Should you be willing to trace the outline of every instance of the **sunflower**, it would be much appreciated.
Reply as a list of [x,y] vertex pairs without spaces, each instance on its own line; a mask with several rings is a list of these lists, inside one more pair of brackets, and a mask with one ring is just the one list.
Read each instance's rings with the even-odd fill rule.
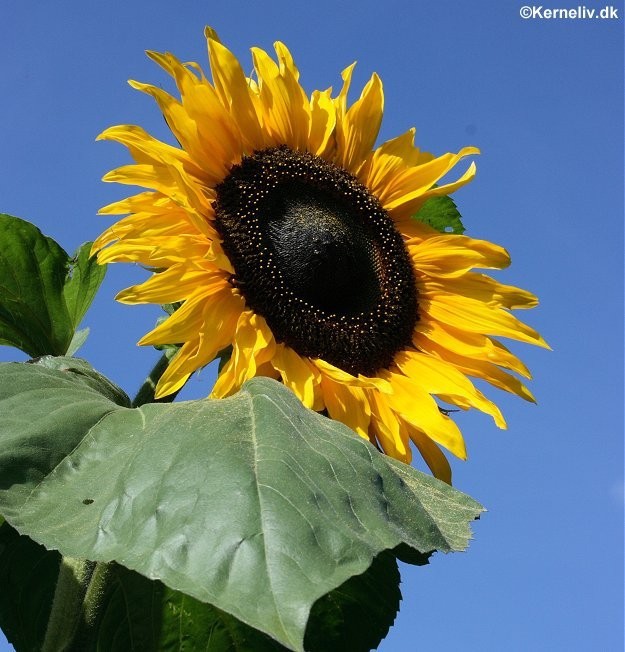
[[374,149],[383,113],[383,93],[381,79],[374,73],[354,103],[347,100],[354,64],[343,70],[341,91],[314,91],[310,97],[303,90],[293,58],[284,43],[275,43],[277,62],[261,49],[252,48],[255,75],[247,78],[235,56],[221,43],[213,29],[206,28],[212,83],[196,63],[181,63],[172,53],[148,53],[175,81],[180,99],[153,85],[131,81],[130,86],[154,97],[180,147],[161,142],[136,125],[109,127],[98,138],[125,144],[136,162],[109,172],[103,180],[150,189],[101,209],[104,215],[128,215],[105,231],[93,244],[100,263],[135,261],[154,271],[147,281],[124,290],[116,298],[123,303],[180,303],[179,309],[141,339],[139,345],[179,344],[180,348],[157,385],[157,398],[179,391],[191,374],[231,346],[231,356],[219,373],[211,396],[221,398],[235,393],[247,379],[260,375],[281,380],[309,408],[342,422],[390,456],[409,463],[412,440],[435,476],[450,482],[450,466],[440,446],[464,460],[466,453],[463,435],[442,404],[463,409],[476,408],[492,416],[498,427],[506,427],[500,410],[468,378],[475,377],[532,402],[533,396],[513,372],[529,378],[527,369],[495,336],[546,346],[539,334],[513,316],[509,309],[534,307],[537,298],[523,290],[502,284],[472,269],[502,268],[510,264],[506,251],[497,245],[461,235],[439,233],[412,217],[429,198],[447,195],[469,182],[475,174],[474,162],[455,182],[440,182],[462,158],[480,153],[472,146],[436,157],[414,146],[414,128]]

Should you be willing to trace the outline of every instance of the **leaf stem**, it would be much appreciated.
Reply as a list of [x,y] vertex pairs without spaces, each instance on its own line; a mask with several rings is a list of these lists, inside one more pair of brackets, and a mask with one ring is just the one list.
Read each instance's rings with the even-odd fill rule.
[[99,621],[102,615],[104,605],[104,601],[113,573],[114,562],[97,562],[94,567],[83,600],[81,618],[75,633],[70,650],[77,652],[94,647],[98,634],[97,630]]
[[95,562],[67,557],[63,557],[61,563],[50,616],[41,652],[66,652],[84,650],[97,639],[96,625],[102,611],[103,603],[109,581],[112,576],[113,563]]
[[154,367],[143,383],[133,401],[132,402],[132,407],[139,407],[147,403],[157,402],[162,403],[172,402],[176,396],[178,392],[176,392],[160,399],[155,399],[155,392],[157,384],[178,349],[173,348],[166,348]]
[[78,629],[83,610],[83,601],[96,564],[89,561],[64,556],[61,561],[60,569],[45,637],[41,652],[57,652],[68,649],[71,644]]

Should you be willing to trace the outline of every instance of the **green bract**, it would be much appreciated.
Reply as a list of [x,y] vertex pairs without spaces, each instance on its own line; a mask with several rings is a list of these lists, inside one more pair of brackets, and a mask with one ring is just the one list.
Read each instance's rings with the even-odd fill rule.
[[412,218],[422,222],[443,233],[451,233],[461,235],[465,232],[465,228],[462,222],[460,214],[453,199],[449,196],[446,195],[438,197],[433,197],[427,200],[421,208]]

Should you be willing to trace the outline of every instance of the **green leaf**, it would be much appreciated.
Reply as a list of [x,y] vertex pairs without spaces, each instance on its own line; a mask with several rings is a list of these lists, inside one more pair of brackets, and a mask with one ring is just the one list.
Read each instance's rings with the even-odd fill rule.
[[130,410],[109,399],[111,384],[96,373],[72,372],[72,358],[37,364],[0,364],[0,443],[0,513],[21,532],[67,556],[116,562],[216,607],[265,632],[292,650],[302,650],[308,614],[314,602],[352,577],[365,571],[380,552],[403,544],[422,552],[464,550],[470,537],[469,523],[483,510],[475,501],[445,484],[385,456],[346,427],[304,408],[296,397],[279,382],[255,377],[230,399],[147,405]]
[[130,400],[123,390],[107,378],[98,372],[85,360],[78,358],[64,357],[44,356],[24,364],[34,364],[38,368],[40,367],[60,371],[78,381],[79,383],[87,385],[92,388],[98,393],[120,406],[126,407],[130,407]]
[[61,556],[55,551],[49,551],[26,536],[21,536],[5,522],[0,528],[0,626],[8,639],[19,652],[39,652],[42,648],[59,570]]
[[429,559],[432,553],[430,552],[426,553],[422,553],[404,544],[401,544],[393,550],[393,552],[397,559],[407,564],[421,566],[429,563]]
[[385,551],[376,557],[367,572],[351,578],[340,587],[317,601],[313,607],[305,637],[304,647],[309,652],[323,652],[366,651],[377,648],[388,632],[394,621],[399,608],[401,593],[399,588],[400,576],[395,556],[390,551]]
[[461,220],[461,216],[452,198],[447,195],[429,198],[421,208],[412,218],[422,222],[443,233],[463,234],[465,230],[464,226]]
[[90,257],[92,242],[87,242],[80,246],[67,265],[66,278],[63,292],[72,326],[75,330],[82,320],[93,300],[104,278],[106,271],[106,267],[97,263],[95,257]]
[[92,631],[79,633],[74,647],[83,652],[94,652],[104,650],[108,652],[125,652],[129,650],[164,651],[176,652],[180,650],[215,652],[275,652],[286,649],[266,635],[242,623],[226,613],[180,592],[172,590],[159,581],[152,580],[116,564],[112,564],[111,577],[102,604],[101,614]]
[[80,349],[85,342],[90,332],[90,328],[86,326],[86,328],[75,331],[67,351],[66,354],[68,356],[74,356],[76,352]]
[[[91,640],[82,644],[81,651],[102,650],[113,652],[125,652],[130,649],[147,650],[204,650],[208,652],[283,652],[286,648],[260,631],[254,629],[221,610],[167,587],[159,581],[151,580],[113,563],[112,578],[102,606],[102,613]],[[382,552],[365,574],[351,578],[343,585],[328,595],[323,597],[313,606],[305,637],[305,649],[309,652],[357,652],[376,648],[387,632],[395,617],[401,597],[398,586],[400,577],[394,555]]]
[[18,348],[33,357],[44,355],[64,355],[70,349],[76,328],[82,319],[104,277],[105,269],[89,259],[90,242],[81,246],[73,259],[52,239],[43,235],[33,224],[12,216],[0,214],[0,343]]

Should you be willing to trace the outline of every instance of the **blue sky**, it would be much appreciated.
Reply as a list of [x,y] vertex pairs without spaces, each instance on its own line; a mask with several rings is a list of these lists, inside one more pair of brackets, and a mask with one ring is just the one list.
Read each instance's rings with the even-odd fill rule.
[[[162,118],[150,99],[126,86],[127,78],[166,84],[165,76],[144,56],[144,49],[171,50],[184,60],[206,61],[203,26],[210,23],[250,69],[249,45],[269,47],[276,38],[285,41],[294,53],[307,91],[339,84],[339,70],[357,59],[356,89],[376,70],[385,85],[386,108],[381,141],[416,125],[419,145],[438,154],[472,144],[481,148],[477,179],[455,195],[470,235],[503,244],[512,254],[513,266],[498,276],[503,282],[524,286],[539,295],[541,307],[523,315],[551,344],[553,351],[512,346],[535,373],[531,388],[540,402],[537,407],[493,391],[509,422],[509,431],[498,431],[486,416],[461,414],[458,418],[468,443],[470,460],[453,464],[455,485],[482,502],[490,510],[474,527],[475,537],[467,554],[436,556],[427,568],[403,568],[404,603],[396,625],[380,648],[385,652],[438,649],[443,651],[622,650],[623,614],[623,4],[614,4],[619,20],[521,19],[521,2],[494,0],[461,1],[313,2],[283,1],[214,3],[149,1],[88,3],[71,0],[52,3],[24,0],[3,5],[0,24],[0,148],[5,162],[0,180],[0,210],[31,220],[71,252],[82,242],[93,239],[111,221],[95,215],[99,207],[126,194],[123,188],[99,182],[105,171],[129,161],[123,147],[93,140],[108,125],[137,122],[161,138],[168,137]],[[153,324],[157,309],[116,305],[112,296],[142,275],[130,266],[114,265],[86,321],[93,331],[81,354],[132,394],[155,359],[155,351],[133,345]],[[211,375],[205,371],[189,383],[187,398],[207,395]],[[0,361],[18,358],[13,350],[2,348]],[[543,7],[575,8],[578,3],[554,2]],[[0,651],[11,649],[0,634]],[[606,6],[586,0],[586,8]]]

